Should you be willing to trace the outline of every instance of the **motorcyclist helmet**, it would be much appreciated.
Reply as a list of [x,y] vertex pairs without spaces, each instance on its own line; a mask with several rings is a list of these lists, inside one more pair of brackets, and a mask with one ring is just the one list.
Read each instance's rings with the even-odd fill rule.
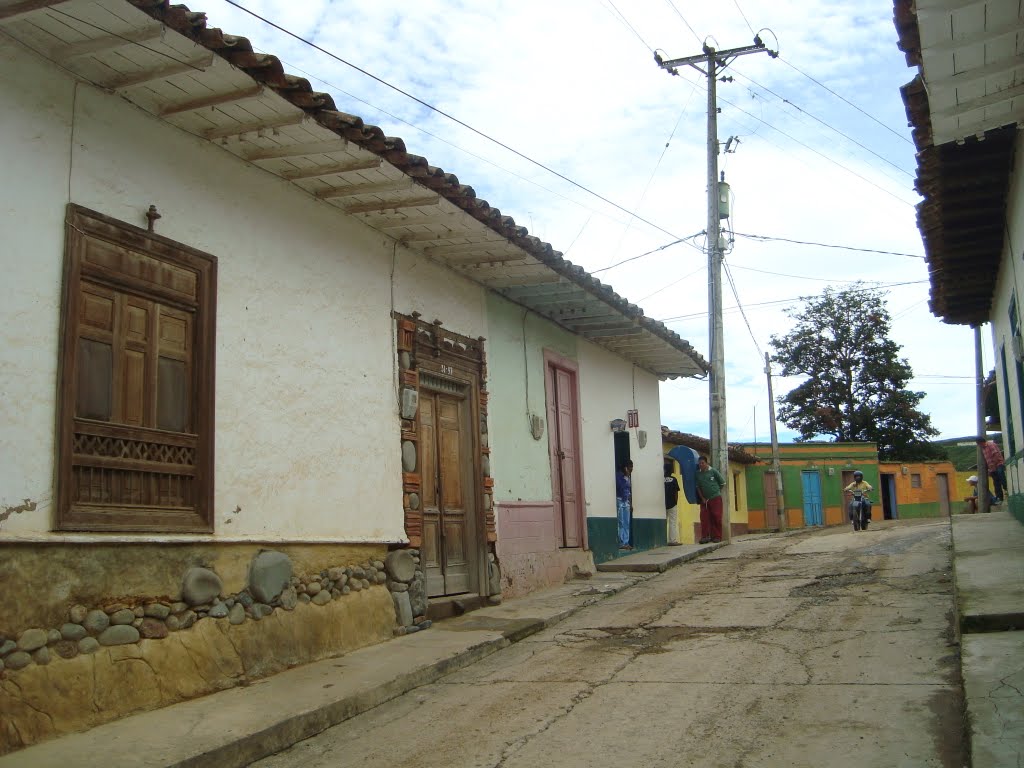
[[858,470],[859,471],[854,471],[853,476],[853,477],[855,481],[862,481],[864,476],[862,472]]

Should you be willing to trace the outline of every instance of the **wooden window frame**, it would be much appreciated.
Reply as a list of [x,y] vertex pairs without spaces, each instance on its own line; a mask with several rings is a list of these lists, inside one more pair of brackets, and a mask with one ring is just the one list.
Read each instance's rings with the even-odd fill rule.
[[[215,338],[217,257],[71,203],[67,209],[57,397],[57,504],[54,521],[56,530],[167,533],[212,533],[213,527]],[[191,313],[190,368],[187,375],[190,431],[180,432],[157,429],[154,423],[134,426],[76,416],[78,341],[83,338],[79,319],[83,298],[83,277],[88,284],[154,303],[172,313]],[[82,501],[81,478],[86,466],[100,474],[106,468],[123,479],[121,496],[131,495],[122,488],[150,483],[147,500],[129,504],[122,499]],[[189,483],[188,505],[160,504],[166,482]],[[145,397],[155,403],[155,393],[147,387]],[[83,444],[102,445],[103,449],[84,449]]]

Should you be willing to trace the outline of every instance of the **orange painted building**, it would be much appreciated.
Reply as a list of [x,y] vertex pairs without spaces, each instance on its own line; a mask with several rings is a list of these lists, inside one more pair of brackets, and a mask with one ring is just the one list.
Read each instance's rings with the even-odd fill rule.
[[958,489],[956,470],[950,461],[931,461],[927,462],[879,462],[879,496],[881,511],[885,519],[904,519],[924,517],[948,517],[952,509],[959,509],[963,504],[963,491]]
[[778,504],[775,475],[772,471],[771,446],[766,444],[745,444],[741,446],[744,451],[757,457],[760,461],[745,468],[747,477],[748,525],[750,530],[777,530],[780,526],[780,506],[784,507],[786,528],[845,524],[847,520],[846,499],[842,489],[852,481],[852,472],[862,470],[866,481],[874,487],[872,519],[882,519],[879,489],[879,468],[876,443],[805,442],[780,445],[780,467],[783,481],[784,505]]

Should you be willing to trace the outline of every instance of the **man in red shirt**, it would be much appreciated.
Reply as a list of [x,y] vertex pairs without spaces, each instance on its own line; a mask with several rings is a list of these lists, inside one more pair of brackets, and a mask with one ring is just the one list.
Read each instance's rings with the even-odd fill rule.
[[1006,488],[1005,461],[1002,453],[998,446],[983,436],[979,436],[976,441],[981,448],[989,475],[992,479],[996,503],[1003,503]]

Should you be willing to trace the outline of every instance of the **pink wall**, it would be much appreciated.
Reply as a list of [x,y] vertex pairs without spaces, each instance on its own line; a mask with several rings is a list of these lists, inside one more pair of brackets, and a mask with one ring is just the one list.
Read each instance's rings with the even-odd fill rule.
[[505,597],[512,597],[537,590],[562,584],[574,574],[573,565],[580,571],[593,573],[593,561],[590,553],[581,549],[560,549],[552,501],[525,502],[517,501],[497,503],[497,537],[496,548],[502,574],[502,592]]

